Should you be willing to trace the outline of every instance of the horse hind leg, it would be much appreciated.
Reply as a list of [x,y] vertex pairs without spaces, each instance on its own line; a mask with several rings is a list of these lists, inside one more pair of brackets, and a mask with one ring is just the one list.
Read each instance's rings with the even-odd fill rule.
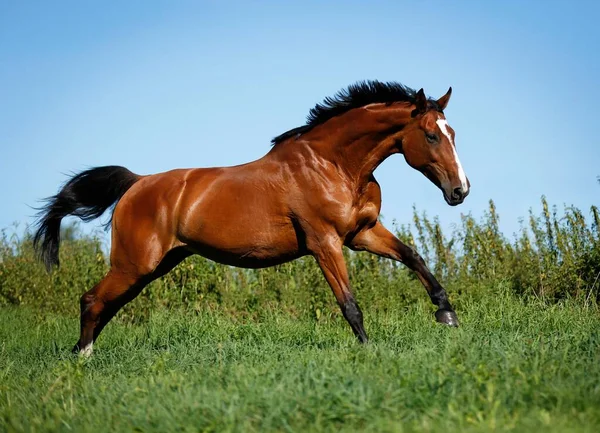
[[[111,269],[105,277],[90,290],[83,295],[80,300],[81,317],[80,318],[80,336],[79,340],[73,349],[73,352],[88,356],[92,354],[92,346],[100,331],[110,318],[107,317],[112,310],[117,310],[126,303],[125,297],[137,283],[137,278],[133,277],[127,275]],[[133,293],[129,297],[133,299],[136,294]]]
[[192,253],[182,248],[177,248],[168,252],[163,258],[157,267],[147,274],[141,275],[112,268],[100,282],[82,296],[80,301],[81,313],[80,323],[81,327],[79,340],[72,351],[87,356],[91,355],[93,344],[103,329],[119,310],[138,295],[148,283],[167,273]]

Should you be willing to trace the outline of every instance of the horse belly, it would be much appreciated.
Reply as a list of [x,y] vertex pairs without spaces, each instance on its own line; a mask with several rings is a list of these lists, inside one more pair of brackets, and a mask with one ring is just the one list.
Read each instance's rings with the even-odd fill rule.
[[275,251],[259,248],[249,248],[244,251],[240,249],[226,250],[222,248],[211,245],[199,243],[188,243],[187,248],[191,251],[216,262],[222,264],[244,268],[264,268],[285,263],[303,256],[298,250]]
[[267,205],[243,206],[231,206],[224,202],[218,203],[213,202],[195,208],[192,217],[188,218],[180,225],[178,239],[194,252],[220,263],[241,267],[257,268],[266,267],[290,261],[304,254],[299,247],[294,227],[287,217],[279,216]]
[[211,224],[208,220],[207,225],[194,231],[194,236],[181,239],[187,246],[192,251],[217,262],[240,267],[255,268],[266,267],[287,262],[303,255],[299,248],[295,233],[291,224],[287,227],[273,226],[266,224],[258,226],[245,221],[238,224],[213,220]]

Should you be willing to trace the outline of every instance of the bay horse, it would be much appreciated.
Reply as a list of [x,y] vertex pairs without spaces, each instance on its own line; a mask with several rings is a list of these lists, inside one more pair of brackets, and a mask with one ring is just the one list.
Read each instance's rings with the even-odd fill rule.
[[34,245],[49,271],[59,264],[60,223],[63,217],[72,215],[88,221],[100,216],[113,205],[110,269],[104,278],[81,297],[80,337],[73,351],[90,355],[93,343],[110,320],[125,304],[134,299],[147,284],[166,273],[191,254],[199,254],[218,263],[249,268],[261,268],[283,263],[307,255],[314,257],[333,292],[344,316],[359,341],[367,342],[362,313],[353,296],[343,253],[344,246],[357,251],[366,251],[401,262],[414,271],[437,307],[436,321],[458,327],[458,320],[445,290],[428,269],[421,256],[385,228],[379,220],[382,191],[372,172],[390,155],[401,153],[409,165],[422,173],[441,190],[447,203],[453,206],[462,203],[469,192],[470,185],[458,158],[454,141],[455,134],[443,115],[453,89],[437,100],[426,97],[423,89],[417,91],[396,82],[363,81],[352,85],[314,107],[309,113],[306,124],[272,139],[272,148],[265,156],[253,162],[231,167],[179,169],[152,175],[138,175],[121,166],[96,167],[82,172],[69,179],[55,196],[50,197],[40,212]]

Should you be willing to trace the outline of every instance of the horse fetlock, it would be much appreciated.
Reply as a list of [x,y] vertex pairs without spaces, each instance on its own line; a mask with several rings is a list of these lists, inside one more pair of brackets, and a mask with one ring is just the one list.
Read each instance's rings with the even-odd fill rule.
[[93,343],[90,343],[86,345],[79,351],[79,355],[83,357],[87,358],[91,356],[93,352]]
[[76,343],[78,344],[75,344],[71,351],[73,354],[82,356],[83,357],[89,357],[92,355],[93,351],[93,342],[88,343],[84,345],[80,342]]
[[363,316],[362,312],[360,308],[353,299],[351,299],[342,304],[342,311],[344,316],[350,325],[353,331],[361,343],[365,343],[369,341],[363,324]]
[[349,300],[342,304],[342,310],[345,316],[349,321],[362,323],[363,319],[362,311],[361,310],[354,300]]

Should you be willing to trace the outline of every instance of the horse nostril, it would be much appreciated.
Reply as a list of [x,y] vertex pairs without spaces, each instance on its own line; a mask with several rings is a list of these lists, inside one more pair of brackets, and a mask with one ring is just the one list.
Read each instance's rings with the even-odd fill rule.
[[461,186],[453,190],[453,197],[457,199],[462,199],[464,196],[464,192]]

